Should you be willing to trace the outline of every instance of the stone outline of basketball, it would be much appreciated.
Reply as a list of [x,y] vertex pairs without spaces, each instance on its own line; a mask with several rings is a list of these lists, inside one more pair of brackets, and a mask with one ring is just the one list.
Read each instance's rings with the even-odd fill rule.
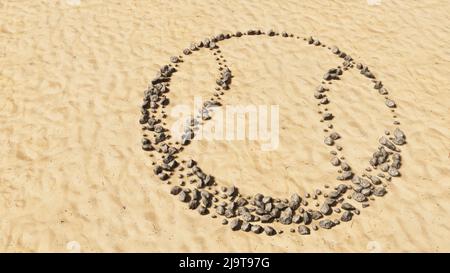
[[[344,194],[348,191],[353,191],[347,198],[362,204],[363,209],[368,205],[369,200],[374,201],[373,196],[381,197],[385,195],[387,184],[383,183],[382,179],[389,181],[400,174],[401,160],[400,149],[396,146],[406,144],[405,134],[397,126],[391,138],[389,130],[379,140],[380,145],[369,161],[370,166],[365,171],[370,171],[379,167],[384,173],[373,175],[362,174],[362,177],[356,175],[348,164],[337,157],[337,151],[332,151],[331,165],[341,167],[337,180],[344,181],[328,193],[322,193],[319,189],[312,194],[306,193],[303,199],[296,193],[283,200],[257,194],[253,197],[243,198],[237,187],[219,187],[213,176],[204,173],[194,160],[177,162],[177,159],[185,146],[195,137],[193,128],[198,124],[209,119],[209,113],[213,107],[222,105],[213,98],[205,102],[198,116],[188,121],[188,125],[179,143],[167,143],[171,136],[164,133],[168,130],[161,125],[166,115],[163,109],[170,103],[165,94],[170,91],[168,85],[173,73],[177,72],[178,64],[183,60],[182,56],[174,56],[170,58],[171,64],[163,66],[144,93],[144,101],[141,108],[142,115],[140,121],[144,134],[142,145],[143,151],[164,153],[160,161],[153,163],[154,167],[153,172],[163,181],[167,181],[177,171],[189,170],[188,176],[197,176],[196,189],[184,188],[184,181],[170,189],[170,193],[188,205],[189,209],[196,210],[202,215],[210,214],[211,207],[215,208],[216,214],[212,214],[212,218],[223,217],[222,224],[228,224],[228,219],[232,219],[229,224],[232,230],[250,231],[257,234],[264,232],[270,236],[283,232],[275,230],[269,223],[278,222],[287,226],[298,225],[297,230],[300,235],[310,234],[310,225],[314,231],[319,228],[330,229],[341,222],[348,222],[361,211],[344,199]],[[385,104],[395,114],[396,103],[387,96],[388,92],[367,66],[355,62],[352,57],[334,46],[328,48],[331,53],[344,60],[341,66],[329,69],[324,75],[322,83],[315,89],[314,96],[318,101],[318,106],[324,106],[330,102],[326,94],[330,90],[322,85],[337,79],[348,69],[358,69],[362,75],[373,81],[375,90],[381,95],[385,95]],[[223,40],[255,35],[279,36],[292,39],[302,39],[312,46],[327,47],[317,39],[310,37],[300,37],[286,32],[278,33],[274,31],[249,30],[245,32],[221,34],[190,45],[190,47],[183,50],[183,55],[188,56],[203,48],[209,48],[215,56],[221,52],[217,43]],[[220,75],[214,96],[219,97],[224,95],[224,90],[228,90],[233,76],[231,70],[220,62],[224,60],[222,54],[215,59],[219,64]],[[324,145],[333,146],[342,138],[337,132],[327,133],[334,126],[330,123],[325,130]],[[322,194],[325,200],[319,209],[312,209],[307,199],[311,198],[315,199]],[[321,122],[331,122],[334,116],[326,109],[318,113],[322,115]],[[341,214],[339,219],[330,220],[332,214]],[[148,138],[148,131],[154,132],[153,141]],[[400,125],[394,114],[394,125]],[[338,152],[343,148],[336,145]],[[182,179],[184,175],[180,174],[178,178]],[[292,227],[290,232],[296,232]],[[223,200],[219,205],[219,198]]]

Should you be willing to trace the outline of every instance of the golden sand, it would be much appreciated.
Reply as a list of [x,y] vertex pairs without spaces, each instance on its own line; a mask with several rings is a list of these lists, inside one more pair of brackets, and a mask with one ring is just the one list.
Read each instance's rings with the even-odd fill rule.
[[[0,251],[15,252],[102,252],[170,252],[193,251],[244,252],[295,252],[401,251],[450,252],[450,92],[450,33],[448,18],[450,3],[443,1],[378,1],[380,5],[369,5],[372,1],[159,1],[34,0],[20,1],[5,0],[0,3],[0,157]],[[350,223],[304,236],[286,233],[272,237],[232,231],[219,220],[200,216],[172,197],[151,171],[151,161],[141,149],[141,131],[138,121],[143,92],[157,68],[192,42],[222,32],[243,31],[252,28],[273,29],[318,37],[328,44],[335,44],[376,71],[399,106],[399,117],[409,143],[403,149],[402,176],[391,183],[386,196],[366,209]],[[235,76],[232,88],[224,98],[226,104],[280,104],[280,148],[274,151],[262,152],[257,141],[201,142],[189,146],[186,153],[196,158],[204,169],[229,185],[234,184],[247,194],[263,193],[278,196],[315,189],[336,178],[323,142],[311,92],[324,72],[333,62],[329,54],[307,48],[300,43],[251,38],[244,41],[230,40],[220,45]],[[362,79],[350,76],[350,80],[337,83],[330,110],[340,116],[335,125],[341,129],[347,159],[359,170],[368,159],[389,120],[383,104],[370,95],[358,92],[366,82]],[[205,54],[199,54],[189,59],[174,79],[170,95],[174,104],[210,92],[216,74],[215,61]]]

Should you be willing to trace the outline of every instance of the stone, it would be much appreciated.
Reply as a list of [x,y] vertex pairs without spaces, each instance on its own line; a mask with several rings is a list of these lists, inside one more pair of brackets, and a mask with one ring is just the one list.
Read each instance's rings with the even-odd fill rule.
[[345,184],[339,184],[336,190],[340,193],[338,194],[342,194],[345,193],[348,188],[349,187]]
[[196,209],[199,205],[199,204],[198,200],[191,200],[189,203],[188,208],[192,210]]
[[365,179],[360,179],[360,181],[359,185],[363,188],[368,188],[372,186],[372,185],[369,180]]
[[388,174],[393,177],[395,177],[400,176],[400,174],[398,170],[399,169],[394,168],[396,167],[391,166],[388,171]]
[[373,74],[373,73],[370,72],[367,66],[364,66],[360,71],[360,73],[367,77],[372,79],[376,77]]
[[189,48],[185,48],[183,51],[183,54],[187,55],[191,54],[191,50]]
[[197,209],[197,210],[200,215],[204,215],[208,214],[208,209],[204,206],[199,206]]
[[320,211],[315,211],[315,210],[311,212],[311,217],[313,220],[317,220],[322,218],[323,217],[322,213],[318,212]]
[[340,219],[341,221],[346,222],[350,221],[352,219],[353,213],[350,211],[345,211],[342,215]]
[[346,162],[342,162],[341,167],[342,170],[345,171],[349,171],[351,168]]
[[320,211],[323,215],[327,215],[331,214],[332,211],[330,207],[327,203],[324,203],[320,209]]
[[355,207],[349,203],[343,203],[341,206],[342,209],[350,211],[355,209]]
[[302,222],[302,216],[300,215],[294,215],[292,218],[292,222],[298,224]]
[[310,224],[312,220],[311,215],[309,212],[305,211],[303,214],[303,220],[305,225],[306,225]]
[[384,136],[380,138],[379,141],[380,144],[394,151],[398,151],[397,147],[390,141]]
[[233,196],[237,195],[237,188],[235,186],[231,186],[227,188],[226,193],[229,197],[233,197]]
[[294,210],[298,208],[299,207],[301,202],[301,197],[297,194],[295,193],[291,195],[290,203],[289,204],[290,208]]
[[364,187],[362,187],[358,184],[359,185],[355,185],[352,187],[355,192],[361,192],[363,188]]
[[163,170],[163,168],[161,167],[162,166],[156,165],[153,169],[154,174],[156,175],[160,174]]
[[335,74],[333,74],[328,72],[324,74],[323,79],[327,81],[334,80],[332,79],[336,79],[339,77]]
[[191,51],[195,51],[199,49],[198,48],[196,44],[195,43],[191,43],[189,48]]
[[394,138],[393,143],[397,145],[402,145],[406,143],[406,137],[404,133],[398,128],[397,127],[394,131]]
[[196,162],[195,161],[191,159],[191,161],[190,159],[187,163],[187,167],[189,168],[193,168],[196,164]]
[[396,104],[393,100],[387,99],[386,98],[385,105],[390,108],[395,108],[396,106]]
[[224,215],[225,214],[225,210],[224,206],[218,206],[216,209],[216,213],[220,215]]
[[356,192],[355,191],[352,195],[352,199],[354,199],[356,201],[361,203],[367,200],[366,196],[364,194]]
[[326,114],[325,112],[322,116],[323,120],[332,120],[333,118],[333,114],[328,112]]
[[380,170],[384,172],[387,172],[389,169],[389,164],[385,163],[386,164],[381,164],[379,167]]
[[334,206],[336,202],[336,199],[334,198],[326,198],[324,201],[324,203],[328,204],[330,206]]
[[251,230],[252,225],[250,223],[246,222],[244,222],[241,226],[241,230],[247,232]]
[[264,198],[263,196],[262,202],[265,204],[271,203],[272,202],[272,198],[269,196],[265,196]]
[[181,60],[176,56],[172,56],[171,58],[170,56],[170,61],[173,63],[177,63]]
[[330,221],[332,220],[326,219],[325,220],[321,220],[319,223],[319,226],[322,228],[326,229],[330,229],[335,225],[334,222]]
[[182,202],[188,202],[189,198],[189,194],[183,191],[178,194],[178,199]]
[[348,180],[352,178],[353,176],[353,172],[349,171],[344,171],[341,175],[336,178],[339,180]]
[[232,218],[235,217],[235,212],[233,210],[229,209],[225,209],[225,211],[224,216],[228,218]]
[[303,225],[300,225],[298,228],[298,233],[302,235],[308,235],[310,234],[310,230],[307,226]]
[[330,136],[333,140],[337,140],[341,138],[340,137],[339,133],[335,132],[334,132],[330,134]]
[[382,88],[383,86],[382,82],[380,81],[376,81],[374,87],[374,89],[378,89],[377,90]]
[[316,91],[314,94],[314,96],[316,99],[320,99],[324,98],[324,95],[323,94]]
[[[398,160],[393,160],[393,163],[392,161],[391,167],[396,169],[398,170],[401,166],[401,162]],[[389,168],[389,167],[390,166],[386,167]]]
[[317,92],[322,93],[328,90],[328,89],[323,86],[324,85],[319,85],[316,89]]
[[387,95],[388,93],[387,89],[383,87],[379,89],[378,88],[378,93],[381,95]]
[[276,234],[276,232],[274,228],[270,226],[266,226],[264,229],[264,232],[267,234],[265,235],[272,236]]
[[332,157],[332,159],[330,161],[333,166],[339,166],[341,162],[340,162],[339,158],[335,157]]
[[158,174],[159,179],[163,181],[168,179],[169,177],[169,175],[167,173],[163,172],[162,172]]
[[373,191],[373,194],[376,196],[381,197],[385,195],[386,193],[386,189],[384,187],[380,186],[376,187],[375,187]]
[[170,194],[175,195],[179,194],[182,190],[182,188],[178,186],[173,186],[170,191]]
[[369,188],[365,188],[367,189],[363,189],[362,188],[361,193],[366,196],[370,196],[372,194],[372,190]]
[[288,208],[281,212],[281,216],[280,216],[279,220],[281,224],[288,225],[292,223],[293,212],[291,208]]
[[253,217],[250,213],[246,212],[248,213],[243,213],[241,216],[241,217],[244,221],[249,222],[253,221]]
[[334,144],[334,140],[330,137],[325,137],[324,142],[326,145],[331,146]]
[[263,228],[259,225],[254,225],[251,227],[251,231],[256,234],[259,234],[263,232]]
[[340,54],[340,51],[338,47],[334,46],[331,48],[331,51],[332,53],[337,55]]
[[261,216],[260,219],[262,223],[269,223],[273,221],[273,216],[269,214],[265,214]]
[[230,222],[230,226],[231,230],[236,231],[240,229],[241,227],[242,221],[239,219],[234,219]]

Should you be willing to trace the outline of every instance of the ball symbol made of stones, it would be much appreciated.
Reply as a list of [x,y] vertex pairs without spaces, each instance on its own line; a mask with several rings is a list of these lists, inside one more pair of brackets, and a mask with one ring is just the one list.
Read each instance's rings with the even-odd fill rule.
[[[344,161],[342,156],[341,135],[335,131],[332,123],[336,117],[325,106],[332,102],[328,96],[329,88],[326,84],[341,79],[348,70],[355,69],[364,77],[373,83],[374,93],[383,96],[385,107],[394,114],[398,105],[390,98],[388,90],[367,65],[357,62],[348,54],[335,46],[328,46],[314,37],[302,37],[286,32],[267,31],[252,29],[247,31],[231,33],[223,33],[194,42],[182,50],[180,55],[168,58],[171,63],[161,66],[145,91],[141,111],[140,123],[143,131],[142,148],[154,158],[153,172],[161,181],[171,185],[169,192],[190,209],[195,210],[201,215],[209,215],[213,218],[220,218],[222,224],[227,225],[234,231],[251,232],[257,234],[263,233],[270,236],[283,232],[285,227],[289,227],[289,232],[296,232],[301,235],[307,235],[318,229],[330,229],[339,224],[350,221],[372,202],[387,193],[386,188],[392,178],[400,176],[401,158],[399,146],[406,144],[406,136],[399,126],[400,124],[395,114],[392,121],[395,130],[385,130],[385,134],[378,139],[379,145],[370,156],[367,168],[359,172],[354,171],[348,162]],[[325,184],[323,190],[318,189],[311,193],[289,193],[289,196],[276,198],[258,193],[253,196],[247,196],[235,186],[225,187],[215,180],[213,175],[204,172],[194,159],[183,159],[183,147],[190,144],[195,137],[195,129],[200,124],[208,122],[211,118],[210,112],[212,107],[221,107],[219,99],[227,93],[231,86],[231,79],[235,76],[229,68],[220,50],[220,42],[229,39],[245,39],[246,36],[258,36],[265,39],[289,39],[293,42],[305,42],[313,48],[326,48],[333,55],[342,61],[341,65],[329,68],[322,76],[322,80],[311,93],[323,110],[319,111],[318,120],[325,125],[323,140],[324,145],[336,148],[331,151],[330,164],[337,168],[338,185],[331,188]],[[173,139],[165,125],[166,111],[170,105],[169,94],[169,83],[173,74],[183,67],[183,59],[206,50],[211,51],[216,58],[219,69],[214,92],[209,100],[204,103],[198,115],[187,120],[183,134],[177,139]],[[379,170],[378,175],[370,174],[373,169]]]

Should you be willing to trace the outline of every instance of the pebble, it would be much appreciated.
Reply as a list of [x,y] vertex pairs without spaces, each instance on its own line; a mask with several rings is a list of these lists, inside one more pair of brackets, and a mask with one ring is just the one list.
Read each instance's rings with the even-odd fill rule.
[[172,56],[171,58],[170,56],[170,61],[173,63],[177,63],[181,60],[176,56]]
[[173,186],[170,191],[170,194],[175,195],[179,194],[182,190],[182,188],[178,186]]
[[331,137],[327,136],[329,137],[325,137],[324,142],[326,145],[331,146],[334,144],[334,141]]
[[394,131],[394,141],[393,139],[394,144],[398,145],[402,145],[406,143],[406,137],[404,133],[398,128],[397,127]]
[[352,195],[352,199],[358,202],[362,202],[361,203],[367,200],[366,196],[364,194],[356,192],[355,191]]
[[387,99],[386,98],[385,105],[390,108],[395,108],[396,106],[396,104],[393,100]]
[[178,194],[178,199],[182,202],[187,202],[189,199],[189,194],[183,191]]
[[208,209],[204,206],[200,206],[197,208],[197,212],[198,211],[200,215],[204,215],[208,214]]
[[240,229],[241,227],[242,221],[239,219],[234,219],[230,222],[230,226],[231,230],[236,231]]
[[379,187],[375,187],[374,191],[373,189],[373,194],[376,196],[382,197],[383,196],[386,194],[386,189],[382,186],[377,186]]
[[340,54],[340,51],[338,47],[334,46],[331,48],[331,51],[332,53],[338,55],[336,54]]
[[256,234],[259,234],[263,232],[263,228],[259,225],[254,225],[251,227],[251,231]]
[[302,235],[308,235],[310,234],[310,230],[307,226],[303,225],[299,225],[298,228],[298,233]]
[[330,221],[332,220],[326,219],[325,220],[321,220],[319,223],[319,226],[322,228],[326,229],[330,229],[335,225],[334,222]]
[[320,209],[320,211],[323,215],[327,215],[331,214],[332,211],[330,207],[327,203],[324,203]]
[[345,211],[342,215],[340,219],[342,220],[340,221],[346,222],[350,221],[352,219],[353,213],[350,211]]
[[302,216],[300,215],[294,215],[292,218],[292,222],[298,224],[302,222]]
[[341,208],[348,211],[353,210],[355,210],[355,207],[349,203],[343,203],[341,206]]
[[276,234],[276,232],[274,228],[270,226],[266,226],[264,229],[264,232],[267,234],[265,235],[272,236]]
[[391,166],[388,171],[388,174],[393,177],[401,176],[400,175],[400,174],[398,170],[399,169],[395,169],[397,168]]
[[332,140],[336,140],[340,139],[340,135],[336,132],[334,132],[330,134],[330,138],[334,139]]

